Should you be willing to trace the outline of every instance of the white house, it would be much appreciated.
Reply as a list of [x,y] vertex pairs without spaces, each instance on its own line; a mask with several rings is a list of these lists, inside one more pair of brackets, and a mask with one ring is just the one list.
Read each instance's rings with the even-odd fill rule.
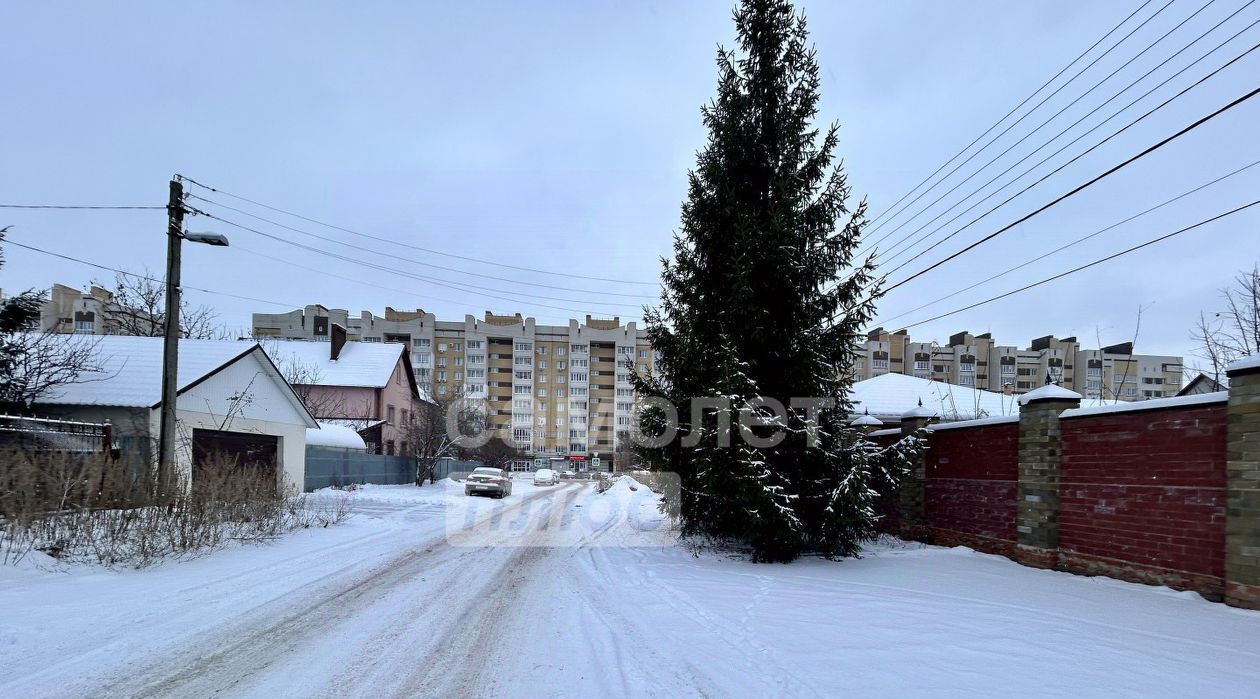
[[[176,462],[178,471],[188,476],[213,453],[222,452],[243,461],[275,468],[280,487],[299,490],[304,482],[306,430],[319,426],[258,344],[209,340],[183,340],[179,341]],[[74,383],[58,386],[35,402],[35,410],[41,414],[97,422],[109,421],[122,442],[132,448],[155,448],[160,426],[163,339],[159,337],[103,336],[94,339],[91,369],[82,373]]]

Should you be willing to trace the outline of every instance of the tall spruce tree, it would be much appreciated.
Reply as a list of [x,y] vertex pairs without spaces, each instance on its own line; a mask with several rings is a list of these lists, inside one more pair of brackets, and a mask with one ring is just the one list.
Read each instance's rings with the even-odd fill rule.
[[[636,379],[642,394],[663,397],[678,410],[679,438],[639,454],[651,468],[678,472],[683,484],[676,512],[685,534],[699,534],[750,546],[754,561],[787,562],[808,551],[831,557],[854,555],[875,530],[872,482],[880,466],[845,419],[851,408],[848,392],[858,330],[871,319],[876,288],[871,258],[855,263],[855,249],[865,221],[865,201],[848,208],[850,189],[840,164],[833,164],[838,124],[821,131],[815,126],[820,86],[815,50],[807,42],[806,22],[786,0],[744,0],[734,14],[739,49],[718,51],[719,84],[716,98],[701,110],[709,139],[689,177],[689,190],[674,243],[674,261],[664,260],[662,304],[647,314],[648,335],[660,356],[655,376]],[[772,397],[786,406],[796,397],[830,398],[835,406],[819,412],[790,408],[782,421],[786,438],[775,446],[754,447],[740,437],[739,411],[757,414],[757,396]],[[660,433],[665,411],[649,408],[641,419],[644,435]],[[707,410],[699,421],[690,419],[694,397],[731,407]],[[752,427],[753,435],[766,436],[767,427]]]

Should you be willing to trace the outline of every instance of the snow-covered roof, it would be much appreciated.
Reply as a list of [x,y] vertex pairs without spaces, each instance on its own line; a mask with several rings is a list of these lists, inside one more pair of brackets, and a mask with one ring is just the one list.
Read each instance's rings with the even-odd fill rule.
[[326,424],[336,425],[346,427],[358,432],[362,431],[384,424],[385,420],[368,418],[332,418],[319,421],[321,425]]
[[1010,415],[1008,416],[997,416],[965,421],[961,421],[929,425],[926,429],[933,432],[943,430],[1004,424],[1014,424],[1019,422],[1019,415]]
[[[83,371],[74,383],[57,386],[37,401],[46,404],[152,407],[160,403],[163,359],[163,337],[65,335],[56,339],[68,347],[91,347],[93,371]],[[229,341],[184,339],[178,342],[177,390],[181,391],[257,348],[257,344]]]
[[388,385],[395,369],[407,348],[402,343],[376,343],[349,341],[342,347],[336,360],[331,359],[332,343],[318,341],[270,339],[262,341],[263,348],[277,365],[286,373],[294,366],[313,373],[316,378],[314,385],[379,388]]
[[854,419],[850,422],[850,426],[882,426],[883,422],[868,414],[864,414]]
[[1032,401],[1043,400],[1082,400],[1082,395],[1071,390],[1055,384],[1047,384],[1020,396],[1019,401],[1019,405],[1025,405]]
[[1065,410],[1061,413],[1060,418],[1067,418],[1121,412],[1127,412],[1168,408],[1187,407],[1227,402],[1229,397],[1229,391],[1220,391],[1211,393],[1186,395],[1138,401],[1130,401]]
[[1260,353],[1249,357],[1238,360],[1228,365],[1225,369],[1227,374],[1260,369]]
[[988,416],[1017,414],[1018,406],[1014,396],[895,373],[889,373],[854,383],[850,394],[857,411],[866,411],[885,422],[896,422],[919,407],[920,400],[927,416],[938,416],[947,422]]
[[306,434],[306,445],[349,449],[366,450],[367,446],[361,436],[352,428],[320,420],[318,428],[308,428]]

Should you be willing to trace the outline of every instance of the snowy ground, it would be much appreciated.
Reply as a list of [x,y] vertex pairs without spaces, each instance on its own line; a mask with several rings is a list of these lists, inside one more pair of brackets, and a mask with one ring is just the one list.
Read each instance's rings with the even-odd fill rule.
[[32,564],[0,571],[0,697],[241,696],[500,696],[527,697],[660,696],[1225,696],[1254,696],[1260,684],[1260,616],[1168,590],[1031,569],[966,549],[876,546],[860,561],[805,560],[789,566],[756,565],[711,553],[695,557],[657,527],[647,490],[630,491],[625,480],[603,495],[586,483],[539,489],[519,480],[512,498],[469,500],[443,487],[372,486],[352,494],[357,512],[343,526],[300,532],[266,546],[247,546],[141,571],[43,570]]

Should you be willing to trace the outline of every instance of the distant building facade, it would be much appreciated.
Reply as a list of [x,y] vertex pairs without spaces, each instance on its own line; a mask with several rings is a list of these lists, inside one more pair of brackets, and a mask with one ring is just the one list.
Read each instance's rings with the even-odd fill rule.
[[116,301],[113,292],[93,284],[87,291],[58,284],[54,284],[41,308],[39,330],[67,334],[84,334],[107,335],[133,334],[128,328],[147,327],[146,335],[159,334],[161,321],[138,314],[135,310],[124,307]]
[[881,327],[868,333],[854,366],[854,379],[862,380],[888,373],[897,373],[974,388],[1016,394],[1027,393],[1051,380],[1091,398],[1132,401],[1178,395],[1182,380],[1182,357],[1134,354],[1132,342],[1095,349],[1083,349],[1075,337],[1059,339],[1051,335],[1033,340],[1026,349],[998,344],[991,334],[975,335],[964,331],[951,336],[946,347],[932,342],[915,342],[904,329],[890,333]]
[[[352,318],[346,310],[311,305],[285,314],[254,314],[252,324],[254,336],[328,341],[333,324],[345,326],[350,340],[404,344],[408,347],[418,383],[438,400],[456,395],[484,401],[491,430],[527,452],[534,459],[565,459],[582,468],[612,469],[617,447],[633,428],[636,399],[630,373],[652,371],[656,358],[644,332],[633,322],[622,324],[618,318],[570,320],[568,325],[538,325],[533,318],[485,312],[483,319],[467,314],[462,321],[442,321],[422,310],[401,312],[387,307],[383,318],[366,311]],[[590,460],[600,458],[598,468]]]

